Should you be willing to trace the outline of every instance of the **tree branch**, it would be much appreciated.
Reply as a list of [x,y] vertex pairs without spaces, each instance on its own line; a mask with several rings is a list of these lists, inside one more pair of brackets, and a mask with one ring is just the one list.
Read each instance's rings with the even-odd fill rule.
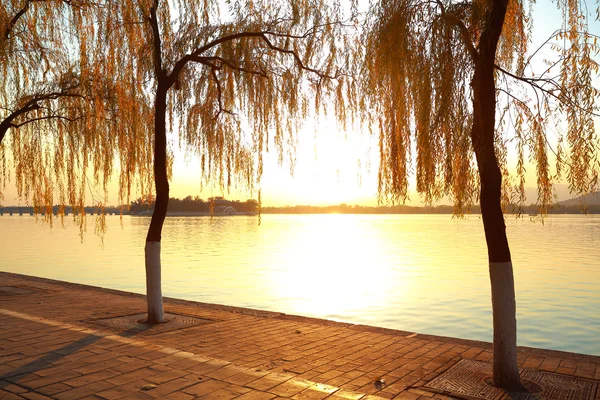
[[[503,92],[508,96],[514,100],[514,102],[521,104],[521,106],[525,108],[529,108],[529,105],[524,101],[518,98],[505,89],[498,88],[495,90]],[[557,157],[559,156],[552,146],[545,132],[544,132],[543,136],[546,143],[551,152]],[[542,109],[539,105],[540,103],[539,97],[536,91],[536,97],[538,97],[538,110]],[[570,168],[571,164],[563,160],[563,161]],[[540,112],[538,111],[537,113],[539,117]],[[545,102],[547,100],[544,95]],[[507,106],[510,107],[510,105]]]
[[71,93],[70,91],[78,86],[73,86],[68,88],[67,88],[62,91],[43,94],[36,94],[31,96],[31,97],[21,108],[29,107],[31,105],[36,104],[41,101],[48,100],[55,100],[61,97],[75,97],[84,98],[84,96],[78,93]]
[[267,38],[266,34],[270,33],[266,32],[267,33],[259,36],[267,45],[270,48],[281,53],[292,55],[296,62],[302,70],[305,70],[314,73],[321,78],[336,79],[341,75],[337,70],[335,75],[329,75],[315,69],[311,67],[306,66],[303,62],[299,56],[295,51],[283,48],[276,46]]
[[462,21],[453,14],[447,12],[443,4],[440,0],[435,0],[441,10],[441,16],[456,27],[459,31],[463,39],[463,42],[469,53],[471,57],[473,62],[476,62],[478,57],[478,52],[472,41],[470,34],[468,30]]
[[[354,25],[348,25],[341,21],[337,21],[321,24],[315,25],[306,30],[303,34],[299,35],[294,35],[286,33],[282,33],[276,32],[270,29],[265,30],[264,32],[268,32],[271,36],[293,39],[304,39],[311,35],[316,33],[320,29],[336,25],[344,27],[349,27]],[[282,19],[269,25],[276,26],[280,22],[288,20],[286,19]],[[351,17],[345,21],[353,20],[351,19],[355,17]]]
[[188,62],[192,61],[205,52],[223,43],[239,39],[250,38],[255,38],[262,39],[270,49],[283,53],[292,55],[301,69],[314,73],[323,78],[337,79],[340,76],[339,71],[333,76],[325,74],[313,68],[306,66],[296,52],[292,50],[278,47],[273,44],[268,38],[268,36],[283,37],[288,37],[293,38],[293,36],[267,31],[259,31],[257,32],[247,31],[229,35],[227,35],[214,40],[198,48],[191,53],[181,58],[175,65],[170,75],[170,79],[173,83],[177,79],[178,75]]
[[21,17],[28,11],[31,0],[27,0],[24,5],[13,17],[9,22],[3,35],[3,41],[7,41],[13,28]]
[[[7,41],[14,27],[22,16],[26,14],[30,7],[31,3],[38,2],[44,2],[44,0],[26,0],[22,8],[18,10],[11,20],[9,22],[2,36],[2,41]],[[89,2],[83,1],[79,2],[71,0],[62,0],[62,2],[72,7],[77,8],[82,8],[83,6],[90,5],[98,6],[100,4],[97,2]]]
[[29,122],[29,120],[19,124],[12,123],[14,120],[20,116],[32,111],[41,109],[42,107],[39,102],[47,100],[55,100],[61,97],[78,97],[83,98],[84,96],[77,93],[71,93],[69,92],[77,86],[73,86],[65,89],[60,92],[53,92],[41,95],[37,94],[32,96],[15,111],[13,111],[5,118],[0,123],[0,143],[1,143],[8,129],[12,127],[17,128]]
[[[527,78],[516,75],[495,64],[495,68],[508,76],[512,77],[514,79],[527,83],[532,87],[560,101],[565,101],[569,105],[574,107],[595,117],[600,117],[600,114],[587,109],[583,108],[566,93],[555,80],[547,78]],[[541,86],[538,82],[546,83],[554,87],[556,90],[549,90]],[[562,96],[557,95],[554,91],[558,91]]]
[[539,78],[534,77],[528,78],[517,75],[510,72],[506,70],[500,66],[496,64],[494,67],[498,70],[507,75],[517,80],[519,80],[527,83],[538,82],[548,83],[555,84],[555,83],[552,79],[548,78],[543,78],[539,77]]
[[158,20],[156,12],[157,12],[158,0],[155,0],[153,5],[150,10],[150,14],[149,21],[152,29],[153,37],[153,47],[154,69],[157,80],[161,78],[163,74],[162,64],[161,45],[160,30],[159,32]]
[[211,74],[213,77],[217,89],[218,95],[218,101],[219,109],[217,113],[214,118],[216,119],[221,113],[227,113],[225,114],[236,115],[232,112],[224,108],[222,102],[222,91],[219,79],[215,69],[211,69]]
[[36,122],[39,121],[53,119],[64,120],[68,122],[74,122],[83,119],[83,116],[82,116],[75,118],[69,118],[64,116],[58,115],[50,115],[48,116],[29,119],[21,123],[16,124],[11,122],[10,126],[14,128],[19,128],[30,123]]

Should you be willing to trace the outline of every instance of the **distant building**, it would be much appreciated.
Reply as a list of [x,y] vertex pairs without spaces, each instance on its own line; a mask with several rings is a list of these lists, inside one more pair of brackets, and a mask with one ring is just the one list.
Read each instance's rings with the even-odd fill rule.
[[214,207],[214,215],[233,215],[237,214],[237,213],[233,207],[229,206],[218,206]]

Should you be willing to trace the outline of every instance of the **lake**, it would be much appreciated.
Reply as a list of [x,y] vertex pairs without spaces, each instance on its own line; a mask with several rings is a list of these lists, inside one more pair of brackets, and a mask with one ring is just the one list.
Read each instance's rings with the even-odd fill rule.
[[[476,215],[460,220],[447,215],[263,215],[260,224],[258,217],[168,217],[163,231],[163,292],[165,296],[337,320],[430,334],[488,341],[493,339],[487,255],[481,218]],[[521,345],[600,355],[600,217],[590,215],[560,215],[546,218],[544,222],[507,217],[507,228],[514,264],[517,297],[518,341]],[[145,292],[144,261],[144,242],[150,218],[124,216],[121,225],[119,216],[108,216],[104,245],[94,234],[94,219],[90,217],[84,243],[80,241],[78,229],[67,216],[64,228],[58,223],[51,229],[31,216],[0,216],[0,228],[2,232],[0,270],[141,293]]]

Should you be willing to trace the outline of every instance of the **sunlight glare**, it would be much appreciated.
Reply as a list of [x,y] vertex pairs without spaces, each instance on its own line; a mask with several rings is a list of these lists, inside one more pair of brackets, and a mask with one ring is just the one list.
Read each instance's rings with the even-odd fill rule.
[[357,230],[355,219],[345,218],[341,215],[332,214],[324,216],[305,216],[311,220],[310,226],[319,225],[317,229],[300,229],[295,232],[290,232],[290,240],[296,242],[295,246],[289,247],[292,252],[287,256],[289,262],[286,269],[272,275],[274,295],[290,299],[290,305],[295,313],[332,318],[346,314],[353,310],[377,308],[386,303],[386,294],[393,290],[399,296],[409,296],[404,280],[393,275],[393,269],[385,268],[384,253],[380,251],[381,245],[373,232]]

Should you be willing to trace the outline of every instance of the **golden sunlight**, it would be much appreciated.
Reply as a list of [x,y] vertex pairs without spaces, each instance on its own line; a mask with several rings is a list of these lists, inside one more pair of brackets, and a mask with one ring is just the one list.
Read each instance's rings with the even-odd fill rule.
[[[288,238],[281,238],[285,241],[294,242],[293,246],[281,246],[292,250],[287,257],[290,261],[286,268],[272,274],[269,278],[272,282],[270,286],[275,297],[288,298],[290,307],[294,313],[333,317],[344,315],[355,310],[382,307],[386,302],[386,293],[395,292],[399,297],[410,296],[410,290],[405,281],[394,276],[392,269],[386,268],[385,255],[380,249],[381,245],[378,241],[378,236],[372,232],[358,230],[359,221],[339,215],[308,215],[303,218],[303,227],[289,234]],[[403,262],[410,263],[410,259]]]

